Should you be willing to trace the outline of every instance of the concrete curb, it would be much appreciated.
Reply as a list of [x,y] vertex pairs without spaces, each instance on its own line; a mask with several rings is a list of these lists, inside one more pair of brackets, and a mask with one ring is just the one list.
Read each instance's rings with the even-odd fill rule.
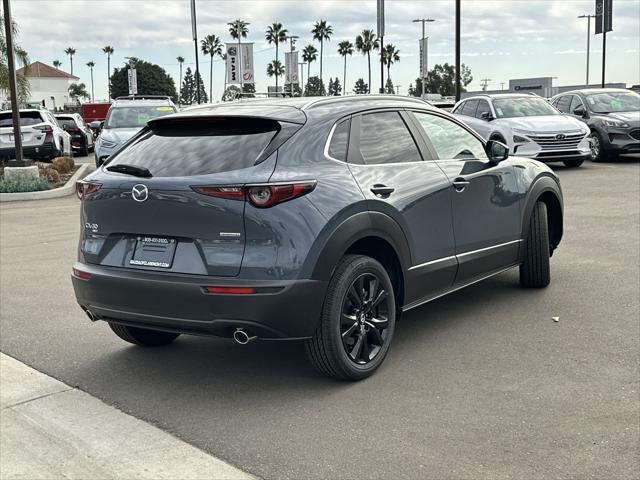
[[77,479],[179,479],[256,480],[252,476],[155,427],[105,404],[100,400],[50,377],[0,352],[0,370],[2,378],[0,427],[0,479],[49,479],[54,478]]
[[35,192],[5,193],[0,193],[0,203],[5,202],[21,201],[40,200],[63,197],[75,193],[75,182],[87,175],[92,165],[90,164],[81,164],[78,169],[71,178],[67,181],[65,185],[54,189]]

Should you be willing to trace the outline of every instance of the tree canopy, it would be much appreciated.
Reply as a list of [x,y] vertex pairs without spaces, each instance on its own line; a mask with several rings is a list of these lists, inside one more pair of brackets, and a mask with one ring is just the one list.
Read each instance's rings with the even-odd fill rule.
[[[177,101],[176,89],[173,79],[168,75],[164,69],[157,65],[135,58],[130,59],[135,64],[137,79],[137,89],[139,95],[166,95],[172,98],[173,102]],[[114,73],[111,77],[111,93],[113,98],[128,95],[128,65],[114,69]]]
[[[455,95],[455,66],[447,63],[434,65],[433,69],[428,72],[425,84],[425,93],[437,93],[443,96],[451,96]],[[462,91],[466,91],[465,87],[470,84],[473,79],[470,69],[462,63],[461,68],[461,81]],[[409,94],[420,98],[422,90],[422,78],[417,78],[415,88],[409,90]]]

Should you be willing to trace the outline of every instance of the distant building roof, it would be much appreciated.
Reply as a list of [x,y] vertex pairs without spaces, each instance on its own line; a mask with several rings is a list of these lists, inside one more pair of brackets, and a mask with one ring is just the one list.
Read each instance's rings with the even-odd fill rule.
[[39,61],[36,61],[25,67],[18,69],[17,73],[28,77],[51,78],[68,78],[77,80],[80,78],[45,64]]

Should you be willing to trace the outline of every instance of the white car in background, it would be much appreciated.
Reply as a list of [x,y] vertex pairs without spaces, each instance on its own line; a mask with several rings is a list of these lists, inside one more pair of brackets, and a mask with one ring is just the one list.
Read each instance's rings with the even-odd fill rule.
[[[20,125],[23,154],[25,158],[40,160],[49,160],[62,155],[71,156],[71,137],[58,123],[54,116],[48,110],[40,109],[24,109],[19,111]],[[11,110],[0,111],[0,158],[15,158],[15,145],[12,115]]]
[[460,100],[451,112],[467,124],[487,140],[497,140],[508,145],[510,154],[532,158],[544,162],[554,162],[561,161],[568,167],[577,167],[590,157],[589,129],[584,123],[570,116],[564,115],[551,105],[543,98],[535,95],[521,94],[488,94],[474,96]]
[[55,117],[58,123],[71,137],[71,147],[74,152],[78,152],[82,156],[87,156],[94,147],[94,138],[93,133],[89,127],[78,113],[69,113],[67,114],[57,114]]

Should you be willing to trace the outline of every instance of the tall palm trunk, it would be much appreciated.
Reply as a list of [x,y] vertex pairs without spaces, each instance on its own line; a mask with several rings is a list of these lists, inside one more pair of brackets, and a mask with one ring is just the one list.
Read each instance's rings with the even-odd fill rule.
[[367,51],[368,65],[368,83],[367,88],[368,86],[368,92],[366,93],[370,93],[371,83],[371,70],[370,57],[370,53],[371,52]]
[[181,97],[182,79],[182,63],[180,63],[179,68],[179,93],[178,102],[180,106],[181,104]]
[[[387,79],[390,80],[390,66],[388,63],[387,68]],[[394,89],[394,94],[395,92],[395,87]]]
[[320,78],[321,82],[320,87],[322,90],[323,82],[323,40],[321,40],[320,62]]
[[[278,88],[278,78],[277,71],[275,77],[275,82],[276,94],[277,96]],[[278,42],[279,44],[277,37],[276,39],[276,62],[278,62]]]
[[70,65],[71,75],[73,75],[73,57],[74,56],[70,55]]
[[343,80],[343,95],[346,95],[346,72],[347,58],[345,54],[344,59]]
[[209,96],[210,104],[212,101],[212,83],[213,65],[213,51],[210,55],[211,60],[210,69],[210,92]]
[[307,67],[308,65],[308,73],[307,80],[309,83],[310,77],[310,66],[311,62],[308,62]]
[[92,104],[94,101],[94,85],[93,72],[93,68],[90,69],[91,75],[91,98]]
[[107,72],[108,88],[108,98],[110,101],[111,97],[110,80],[110,55],[109,53],[107,58],[108,66]]

